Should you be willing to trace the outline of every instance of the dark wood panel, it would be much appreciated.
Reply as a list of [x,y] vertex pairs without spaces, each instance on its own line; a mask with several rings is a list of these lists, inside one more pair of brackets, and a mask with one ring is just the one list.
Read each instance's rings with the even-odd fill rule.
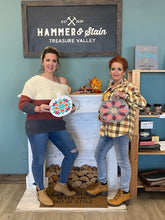
[[59,50],[62,57],[66,57],[71,56],[71,57],[100,56],[109,56],[120,55],[121,51],[121,36],[122,14],[122,0],[102,0],[92,1],[94,0],[84,1],[77,0],[75,1],[22,1],[22,23],[23,37],[24,57],[39,57],[46,46],[51,46],[55,47]]

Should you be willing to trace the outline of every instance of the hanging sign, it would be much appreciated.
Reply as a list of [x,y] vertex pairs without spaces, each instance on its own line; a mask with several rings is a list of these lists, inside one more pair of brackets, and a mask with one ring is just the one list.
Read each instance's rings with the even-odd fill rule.
[[46,46],[52,46],[57,48],[63,57],[74,56],[82,57],[85,56],[109,56],[120,55],[121,47],[121,4],[122,0],[96,0],[98,1],[91,0],[87,1],[83,0],[68,1],[64,0],[59,0],[55,1],[22,1],[22,13],[23,35],[24,57],[39,57]]

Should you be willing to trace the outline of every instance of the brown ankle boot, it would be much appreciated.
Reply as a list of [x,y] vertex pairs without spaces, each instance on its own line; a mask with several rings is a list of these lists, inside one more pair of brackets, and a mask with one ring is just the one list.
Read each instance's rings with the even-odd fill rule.
[[124,203],[127,205],[129,204],[130,196],[130,192],[127,193],[125,192],[121,189],[119,189],[115,197],[112,199],[108,201],[108,205],[111,206],[119,206]]
[[37,190],[36,192],[36,195],[39,201],[44,205],[50,207],[54,205],[53,201],[50,199],[45,190],[45,189],[41,190]]
[[108,192],[108,185],[107,184],[103,184],[100,182],[98,182],[96,186],[94,188],[87,190],[87,194],[94,197],[100,194],[104,195],[102,196],[107,196]]
[[54,188],[54,191],[56,191],[52,194],[63,194],[67,196],[73,196],[77,193],[74,191],[70,191],[67,186],[67,184],[62,184],[64,183],[57,182],[57,183]]

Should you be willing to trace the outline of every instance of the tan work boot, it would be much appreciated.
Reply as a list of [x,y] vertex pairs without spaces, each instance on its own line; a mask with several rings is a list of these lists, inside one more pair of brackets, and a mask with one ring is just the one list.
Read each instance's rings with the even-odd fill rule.
[[102,184],[101,182],[97,182],[97,184],[94,188],[87,190],[87,194],[94,197],[100,194],[104,195],[102,196],[107,196],[108,192],[108,185],[106,184]]
[[126,193],[128,192],[125,192],[121,189],[120,188],[114,198],[108,201],[108,205],[111,206],[119,206],[124,203],[127,205],[129,204],[130,196],[130,192]]
[[73,196],[77,193],[74,191],[70,191],[67,186],[67,184],[62,183],[58,182],[57,183],[54,188],[54,191],[56,191],[52,194],[63,194],[67,196]]
[[45,189],[41,190],[37,190],[36,192],[36,195],[38,199],[41,203],[42,204],[46,206],[50,207],[54,205],[53,201],[50,199],[45,190]]

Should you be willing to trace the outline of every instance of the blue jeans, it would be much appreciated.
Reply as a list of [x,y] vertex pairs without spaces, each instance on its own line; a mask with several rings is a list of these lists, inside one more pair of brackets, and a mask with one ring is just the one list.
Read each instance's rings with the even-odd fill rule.
[[75,160],[78,155],[78,152],[76,146],[67,130],[65,129],[66,130],[61,130],[52,132],[42,133],[31,135],[28,136],[31,146],[33,158],[32,165],[32,170],[35,182],[36,185],[39,186],[40,190],[44,189],[43,178],[43,166],[47,149],[48,139],[63,153],[64,157],[61,167],[61,173],[60,177],[59,182],[64,183],[68,182],[67,181],[68,176],[71,170]]
[[106,183],[107,181],[107,165],[106,156],[108,151],[114,146],[116,151],[117,159],[118,164],[121,170],[121,189],[127,192],[129,191],[130,180],[131,176],[131,169],[128,152],[129,148],[129,139],[128,135],[124,135],[119,137],[113,138],[106,136],[104,137],[100,136],[96,149],[95,153],[96,163],[97,161],[98,176],[98,180],[101,182]]

